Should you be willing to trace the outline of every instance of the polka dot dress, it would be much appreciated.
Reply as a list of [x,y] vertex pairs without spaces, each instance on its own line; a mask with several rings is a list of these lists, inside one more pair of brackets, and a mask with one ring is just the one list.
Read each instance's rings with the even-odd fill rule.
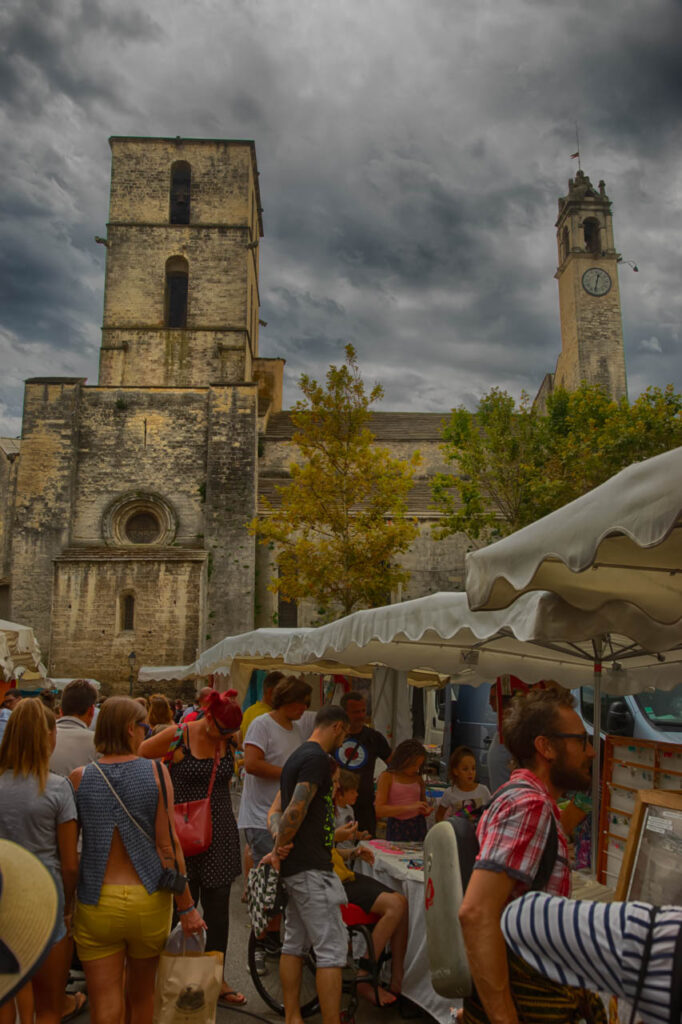
[[[212,843],[208,850],[200,854],[186,858],[187,874],[191,883],[197,883],[206,887],[217,887],[228,886],[241,872],[240,846],[238,832],[231,804],[230,785],[234,769],[232,749],[228,746],[225,756],[219,762],[211,799],[212,823]],[[180,748],[184,755],[182,760],[168,765],[171,774],[176,803],[203,799],[207,795],[213,764],[213,758],[196,758],[187,747],[184,733]]]

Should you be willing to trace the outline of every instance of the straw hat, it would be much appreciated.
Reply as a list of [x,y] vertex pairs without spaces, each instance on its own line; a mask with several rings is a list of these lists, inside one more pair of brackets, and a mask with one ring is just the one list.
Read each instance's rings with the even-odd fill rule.
[[46,867],[31,853],[24,848],[7,840],[0,840],[0,1005],[16,993],[40,965],[44,957],[51,947],[51,939],[56,927],[59,908],[59,899],[56,884]]

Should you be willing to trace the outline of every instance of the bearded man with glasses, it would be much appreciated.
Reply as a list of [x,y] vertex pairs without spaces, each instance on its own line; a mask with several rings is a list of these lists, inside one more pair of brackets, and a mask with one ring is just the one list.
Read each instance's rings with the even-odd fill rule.
[[587,1020],[599,1021],[601,1004],[592,993],[554,984],[538,974],[507,949],[501,928],[501,915],[508,902],[535,888],[556,896],[570,896],[570,873],[567,841],[560,825],[558,801],[565,792],[587,790],[591,783],[592,745],[568,691],[553,687],[516,697],[504,718],[504,740],[518,766],[482,817],[478,829],[479,852],[459,913],[475,990],[473,996],[464,1000],[463,1024],[548,1024],[564,1024],[579,1019],[581,1011]]

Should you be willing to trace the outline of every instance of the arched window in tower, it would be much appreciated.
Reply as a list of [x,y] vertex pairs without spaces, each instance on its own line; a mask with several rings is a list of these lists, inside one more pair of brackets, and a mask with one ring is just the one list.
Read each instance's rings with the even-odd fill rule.
[[564,226],[561,237],[561,262],[563,263],[566,259],[569,253],[570,247],[569,231],[567,226]]
[[176,161],[171,168],[170,205],[170,224],[189,224],[190,218],[191,174],[191,168],[188,162],[182,161]]
[[135,596],[131,593],[124,593],[120,599],[120,627],[121,631],[131,631],[134,629],[135,609]]
[[165,320],[165,326],[169,328],[185,328],[187,319],[188,285],[188,265],[187,260],[179,256],[169,258],[166,264]]
[[596,218],[589,217],[585,220],[583,225],[584,233],[584,237],[586,250],[594,255],[599,255],[601,252],[600,229],[599,223]]

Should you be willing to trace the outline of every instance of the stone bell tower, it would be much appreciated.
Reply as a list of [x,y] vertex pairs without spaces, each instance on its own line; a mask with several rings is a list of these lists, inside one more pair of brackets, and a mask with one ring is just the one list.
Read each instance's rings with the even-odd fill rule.
[[252,381],[258,354],[259,302],[258,286],[259,240],[263,233],[255,145],[250,141],[116,137],[110,139],[112,162],[104,306],[99,384],[105,386],[191,387]]
[[553,388],[576,389],[583,382],[601,387],[616,400],[627,394],[618,276],[619,255],[614,244],[611,204],[605,190],[605,181],[600,181],[597,190],[593,187],[588,176],[580,169],[574,179],[569,180],[568,194],[559,199],[559,215],[556,223],[558,250],[558,268],[555,276],[558,280],[562,347],[552,384]]

